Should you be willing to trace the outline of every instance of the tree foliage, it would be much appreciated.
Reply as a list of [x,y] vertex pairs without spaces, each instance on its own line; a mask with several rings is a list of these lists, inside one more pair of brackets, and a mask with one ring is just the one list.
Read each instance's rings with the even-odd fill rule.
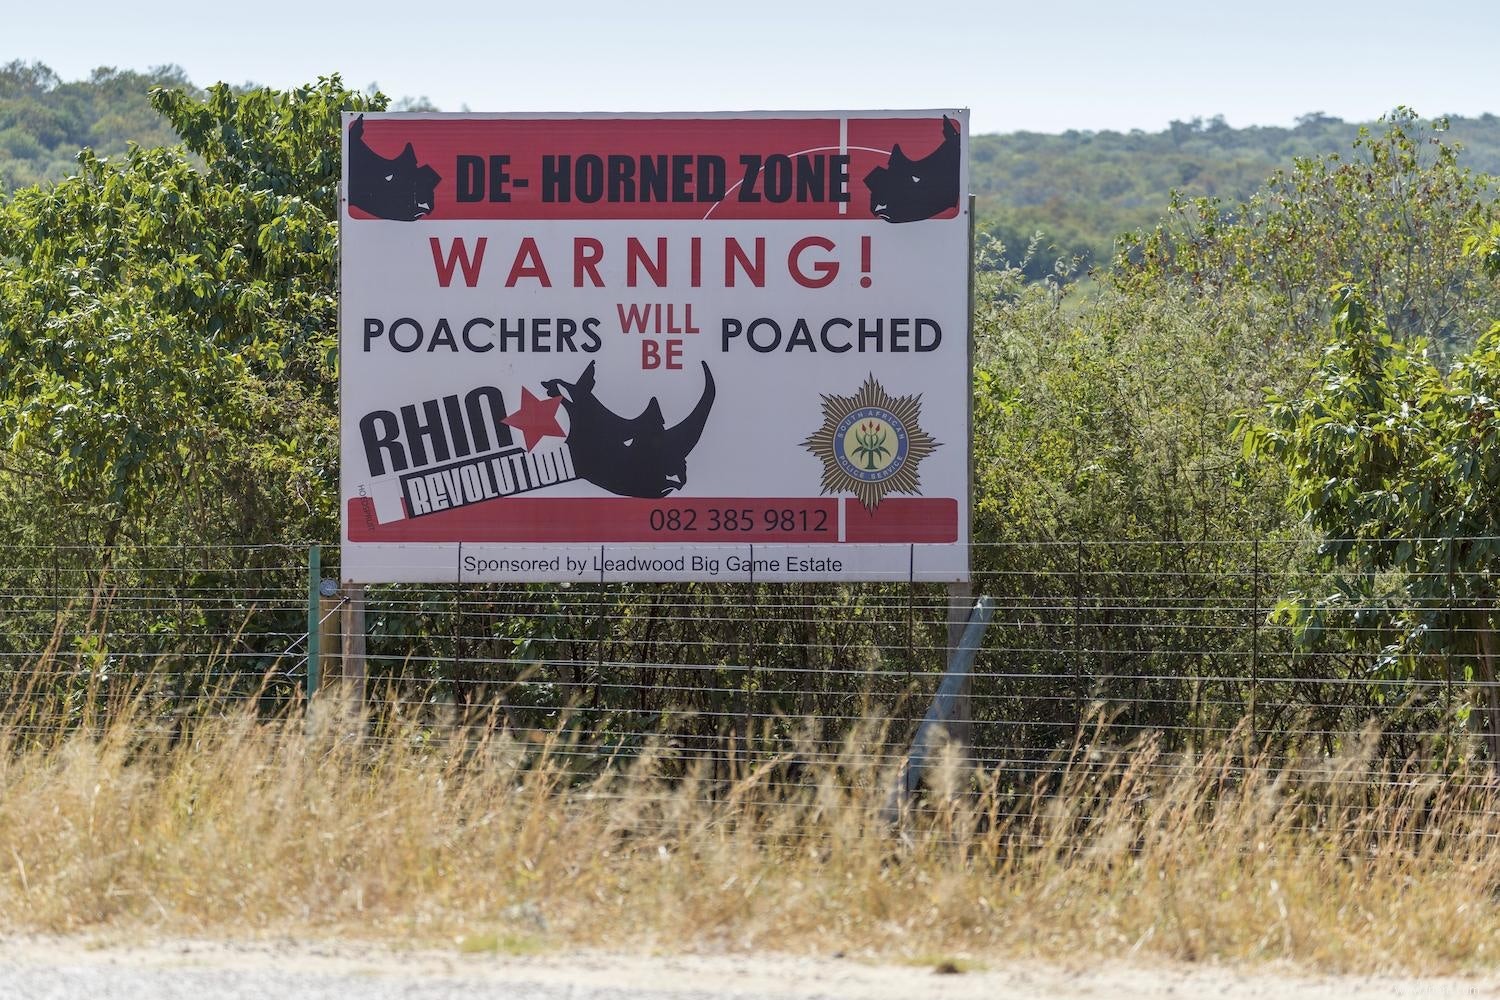
[[[1032,259],[1027,274],[1034,279],[1048,276],[1053,259],[1078,257],[1098,272],[1108,271],[1119,234],[1152,230],[1173,203],[1190,210],[1197,199],[1212,199],[1226,211],[1251,200],[1274,172],[1290,170],[1298,159],[1315,160],[1347,151],[1360,134],[1360,125],[1315,113],[1304,115],[1294,127],[1230,127],[1222,118],[1173,122],[1164,132],[1068,132],[1058,135],[1031,133],[974,136],[972,140],[971,180],[985,229],[1011,247],[1023,247],[1037,230],[1043,233],[1042,253]],[[1444,138],[1460,164],[1478,173],[1500,173],[1500,116],[1448,119]],[[1378,124],[1366,130],[1379,135]]]
[[1168,287],[1208,300],[1238,295],[1255,323],[1293,347],[1313,343],[1329,317],[1326,289],[1344,283],[1357,284],[1385,330],[1398,339],[1427,337],[1443,349],[1467,346],[1496,312],[1497,288],[1481,274],[1478,261],[1462,252],[1465,232],[1499,217],[1490,179],[1460,165],[1458,148],[1445,139],[1447,125],[1440,121],[1426,130],[1412,111],[1400,109],[1384,119],[1380,134],[1361,127],[1351,153],[1299,159],[1292,170],[1277,172],[1248,200],[1231,209],[1218,199],[1174,200],[1163,223],[1123,239],[1116,280],[1123,287],[1147,298]]
[[170,145],[176,139],[169,124],[150,106],[147,93],[154,87],[171,87],[198,94],[179,66],[163,66],[141,73],[109,67],[96,68],[86,80],[64,82],[45,64],[13,61],[0,67],[0,192],[47,181],[58,180],[75,170],[78,151],[86,146],[102,157],[123,154],[131,144],[147,147]]
[[214,87],[202,98],[181,89],[152,91],[151,102],[182,140],[179,146],[133,149],[111,160],[84,152],[77,174],[52,186],[23,190],[0,212],[0,439],[33,481],[88,505],[102,523],[115,526],[146,508],[165,516],[191,496],[231,497],[239,503],[215,508],[243,526],[263,516],[265,503],[302,512],[294,522],[327,530],[332,509],[325,483],[332,463],[336,302],[338,112],[379,106],[331,78],[290,92]]
[[[1493,685],[1500,648],[1493,568],[1500,559],[1500,323],[1495,323],[1449,367],[1440,363],[1422,337],[1395,338],[1359,289],[1345,285],[1333,297],[1332,334],[1308,391],[1296,398],[1273,398],[1265,419],[1245,428],[1246,453],[1280,462],[1289,477],[1288,505],[1322,540],[1317,553],[1330,574],[1316,587],[1287,595],[1280,612],[1308,646],[1335,630],[1377,630],[1387,637],[1386,649],[1370,668],[1385,677],[1432,677],[1437,662],[1432,653],[1457,649],[1472,674]],[[1500,759],[1500,696],[1492,685],[1484,693],[1492,759]]]

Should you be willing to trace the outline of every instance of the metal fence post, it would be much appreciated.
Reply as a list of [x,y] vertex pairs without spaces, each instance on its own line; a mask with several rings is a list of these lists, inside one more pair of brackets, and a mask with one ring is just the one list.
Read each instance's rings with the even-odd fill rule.
[[915,578],[914,571],[914,544],[909,544],[908,563],[907,600],[907,634],[905,691],[908,695],[910,690],[912,662],[915,656],[914,631]]
[[1087,709],[1087,695],[1081,646],[1081,615],[1084,548],[1081,539],[1075,542],[1074,600],[1072,629],[1074,669],[1078,700],[1078,724],[1082,727]]
[[62,623],[60,595],[61,587],[58,546],[54,545],[51,549],[51,592],[54,616],[54,641],[61,638]]
[[1450,537],[1447,541],[1447,577],[1446,581],[1447,597],[1446,638],[1444,653],[1444,686],[1445,728],[1451,727],[1453,720],[1453,707],[1452,690],[1453,680],[1452,661],[1454,645],[1455,599],[1456,594],[1454,581],[1453,558],[1454,540]]
[[606,625],[605,619],[606,599],[606,585],[604,565],[605,547],[600,545],[600,577],[597,592],[595,624],[595,672],[594,683],[596,693],[603,677],[604,652]]
[[[469,715],[473,707],[474,686],[463,674],[463,590],[462,569],[455,583],[453,598],[452,621],[452,646],[449,673],[449,688],[456,704],[462,701],[465,722],[469,721]],[[458,566],[463,567],[463,543],[459,542],[457,552]]]
[[943,744],[956,747],[964,759],[966,768],[973,766],[972,748],[960,739],[954,729],[954,723],[966,709],[968,678],[972,672],[996,604],[992,597],[982,595],[973,606],[950,656],[933,699],[915,735],[909,752],[898,773],[896,782],[881,811],[884,822],[896,821],[912,793],[921,786],[924,772],[933,762]]
[[749,545],[749,574],[747,603],[749,614],[749,629],[750,651],[743,678],[744,698],[744,736],[745,766],[749,765],[751,748],[754,736],[755,718],[755,709],[759,699],[756,690],[759,680],[758,662],[760,654],[758,625],[760,613],[757,603],[758,593],[755,578],[754,544]]
[[1257,535],[1252,541],[1253,566],[1252,573],[1252,646],[1251,709],[1250,716],[1252,741],[1258,739],[1259,664],[1259,628],[1261,617],[1259,599],[1260,566],[1259,551],[1259,539]]
[[[963,641],[968,625],[975,615],[972,583],[949,583],[947,587],[947,608],[945,664],[952,664]],[[952,709],[948,716],[948,731],[953,739],[967,747],[972,744],[972,712],[971,699],[973,683],[972,667],[962,675],[954,694]],[[994,601],[986,598],[987,610],[983,616],[986,626],[993,611]]]
[[[176,605],[177,621],[177,639],[180,648],[187,631],[187,610],[186,597],[188,586],[188,553],[186,545],[178,545],[179,570]],[[178,680],[181,676],[181,671],[178,671]]]

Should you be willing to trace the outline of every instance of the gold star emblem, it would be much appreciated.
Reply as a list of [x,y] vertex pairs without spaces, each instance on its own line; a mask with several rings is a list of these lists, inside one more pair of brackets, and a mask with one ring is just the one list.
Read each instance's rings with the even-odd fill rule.
[[854,396],[822,395],[823,425],[801,444],[823,462],[822,494],[853,493],[866,509],[873,512],[885,495],[892,492],[919,495],[921,491],[917,465],[941,444],[920,427],[921,395],[893,397],[870,375]]

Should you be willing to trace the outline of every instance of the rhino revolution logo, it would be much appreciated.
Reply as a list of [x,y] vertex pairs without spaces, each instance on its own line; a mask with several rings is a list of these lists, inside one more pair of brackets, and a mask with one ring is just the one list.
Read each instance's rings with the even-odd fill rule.
[[822,494],[853,493],[866,509],[873,512],[888,492],[921,495],[918,464],[940,445],[920,427],[921,395],[891,397],[872,374],[854,396],[823,395],[823,425],[802,444],[823,462]]
[[[667,426],[659,401],[653,396],[640,415],[628,419],[608,409],[596,394],[595,364],[591,361],[576,380],[545,379],[541,397],[522,387],[520,405],[511,410],[501,389],[490,386],[365,414],[358,422],[369,473],[375,481],[391,476],[397,484],[406,517],[417,517],[554,486],[581,479],[615,495],[659,499],[687,484],[687,458],[700,439],[716,397],[715,383],[706,362],[703,366],[705,386],[694,408],[675,425]],[[568,418],[566,431],[558,419],[560,410]]]

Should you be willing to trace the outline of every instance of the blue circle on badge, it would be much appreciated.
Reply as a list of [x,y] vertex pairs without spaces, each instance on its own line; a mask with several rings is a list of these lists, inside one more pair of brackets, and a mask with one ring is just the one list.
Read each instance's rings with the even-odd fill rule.
[[842,471],[858,480],[866,482],[880,482],[898,472],[904,465],[908,449],[908,436],[906,428],[894,413],[882,407],[863,407],[850,412],[839,424],[834,435],[834,451],[836,460]]

